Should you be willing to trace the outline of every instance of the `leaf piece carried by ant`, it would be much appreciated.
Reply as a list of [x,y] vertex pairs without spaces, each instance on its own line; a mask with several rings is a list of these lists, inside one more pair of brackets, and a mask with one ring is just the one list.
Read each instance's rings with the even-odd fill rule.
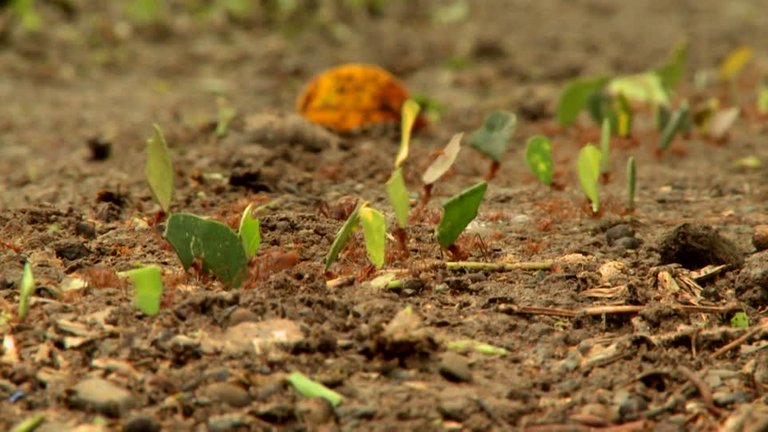
[[427,184],[431,184],[435,182],[449,170],[455,161],[461,149],[460,143],[464,133],[458,133],[453,136],[450,141],[429,166],[422,176],[423,183]]
[[161,272],[159,267],[151,265],[119,273],[119,276],[130,278],[134,287],[134,301],[137,307],[146,315],[154,315],[158,313],[160,309],[160,304],[163,291],[163,286]]
[[393,172],[390,178],[386,183],[386,187],[389,200],[394,210],[399,227],[404,228],[408,226],[408,216],[410,208],[409,196],[406,184],[402,173],[402,169],[398,167]]
[[600,174],[600,169],[601,153],[599,149],[592,144],[588,144],[581,149],[579,153],[577,164],[579,181],[585,194],[592,204],[592,210],[594,214],[599,211],[598,181]]
[[248,259],[240,237],[228,226],[218,221],[210,220],[189,213],[174,213],[168,219],[164,236],[171,244],[179,257],[185,269],[188,269],[196,258],[202,259],[203,270],[209,270],[226,285],[231,288],[238,287],[242,284],[247,272]]
[[360,222],[363,228],[366,248],[369,259],[378,270],[384,265],[385,260],[386,238],[386,218],[381,212],[367,206],[360,209],[359,214]]
[[443,206],[444,212],[435,232],[436,237],[440,246],[447,248],[455,243],[455,241],[473,219],[477,216],[478,210],[487,188],[487,183],[482,181],[450,198]]
[[147,140],[147,157],[145,169],[145,176],[150,187],[152,193],[164,212],[168,212],[171,203],[173,191],[173,168],[166,141],[159,126],[155,123],[154,128],[154,135]]
[[525,153],[525,158],[530,170],[543,185],[551,185],[553,180],[554,164],[552,156],[552,150],[550,141],[546,136],[538,135],[530,138],[527,143]]
[[340,252],[349,240],[352,234],[359,224],[359,214],[363,203],[359,201],[353,212],[349,216],[337,234],[333,242],[326,258],[324,270],[327,272],[336,260]]
[[515,131],[517,123],[517,118],[513,113],[502,111],[494,111],[486,117],[483,124],[480,128],[473,132],[470,138],[470,145],[477,150],[499,164],[508,144]]
[[[345,64],[325,71],[314,78],[304,89],[297,101],[297,111],[308,120],[340,133],[349,133],[369,125],[380,123],[389,123],[396,124],[400,122],[402,105],[410,96],[404,84],[385,70],[377,66],[362,64]],[[423,119],[418,118],[414,127],[418,128],[425,125]]]

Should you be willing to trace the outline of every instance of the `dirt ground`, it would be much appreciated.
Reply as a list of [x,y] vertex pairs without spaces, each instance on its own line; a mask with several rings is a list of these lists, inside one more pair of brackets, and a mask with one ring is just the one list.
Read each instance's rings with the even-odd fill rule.
[[[300,10],[281,15],[262,5],[246,16],[233,18],[220,11],[202,16],[180,0],[155,23],[140,23],[125,12],[127,2],[37,1],[42,25],[38,32],[26,31],[4,7],[0,16],[0,396],[0,431],[41,413],[45,420],[35,431],[282,430],[478,430],[579,431],[768,430],[768,320],[768,254],[753,247],[753,232],[767,222],[768,177],[765,170],[739,167],[732,162],[750,155],[768,161],[768,120],[755,113],[755,84],[768,70],[768,1],[660,0],[480,1],[392,0],[367,8],[343,1],[301,2]],[[516,111],[520,126],[476,220],[458,242],[473,262],[555,263],[546,269],[498,271],[453,269],[432,235],[444,199],[483,178],[489,162],[468,149],[409,229],[409,259],[391,250],[385,270],[396,270],[404,282],[397,290],[373,286],[361,238],[356,237],[327,275],[323,271],[324,258],[339,226],[340,197],[356,196],[389,213],[384,187],[397,147],[397,138],[369,131],[342,138],[315,128],[297,127],[291,116],[300,88],[322,69],[346,62],[376,63],[400,77],[414,91],[442,103],[441,119],[416,135],[406,173],[414,194],[426,162],[454,133],[476,129],[491,109]],[[632,140],[617,140],[611,155],[613,176],[600,190],[606,207],[599,216],[590,216],[574,170],[578,148],[599,136],[599,129],[586,118],[570,129],[557,126],[553,113],[562,84],[573,77],[640,72],[658,66],[681,39],[690,42],[688,73],[677,98],[717,97],[744,110],[726,138],[715,142],[699,134],[677,139],[662,158],[655,152],[659,138],[648,111],[639,113]],[[264,242],[243,289],[228,290],[210,276],[184,269],[162,236],[162,222],[144,178],[145,144],[155,122],[164,129],[176,169],[174,209],[235,223],[248,203],[277,202],[259,215]],[[166,286],[160,314],[147,318],[134,307],[130,288],[115,275],[139,263],[160,265]],[[747,43],[756,53],[732,93],[715,83],[702,90],[694,88],[694,72],[715,68],[728,52]],[[536,133],[552,137],[560,191],[538,185],[522,161],[525,140]],[[299,396],[285,380],[297,370],[339,392],[346,399],[338,407]],[[29,259],[38,285],[26,321],[15,319],[22,268]],[[637,208],[631,216],[624,212],[624,163],[631,154],[638,166]],[[237,115],[224,138],[214,133],[220,103],[236,108]],[[493,355],[454,346],[469,339],[507,350]],[[732,327],[732,316],[746,311],[750,327]]]

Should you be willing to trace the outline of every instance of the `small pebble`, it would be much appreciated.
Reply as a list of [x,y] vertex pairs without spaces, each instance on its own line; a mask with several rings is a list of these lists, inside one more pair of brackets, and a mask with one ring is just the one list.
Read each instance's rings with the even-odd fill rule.
[[466,358],[454,352],[446,352],[441,356],[441,360],[438,369],[439,373],[445,378],[450,381],[457,382],[470,382],[472,379],[472,375]]
[[80,221],[75,226],[75,230],[76,234],[81,236],[87,239],[92,239],[96,237],[96,230],[94,225],[86,222]]
[[634,229],[630,225],[626,224],[618,224],[606,230],[605,234],[608,245],[614,245],[619,239],[624,238],[634,238],[635,234]]
[[208,419],[208,432],[232,432],[241,430],[250,426],[252,422],[249,419],[237,414],[229,414],[225,415],[214,416]]
[[124,424],[123,428],[123,432],[158,432],[161,430],[161,426],[159,422],[155,419],[149,416],[143,415],[139,415],[131,418]]
[[623,237],[615,241],[614,245],[622,248],[626,250],[637,250],[640,246],[640,241],[633,237]]
[[214,401],[226,403],[234,407],[243,407],[251,403],[251,398],[247,391],[241,387],[230,383],[221,383],[217,382],[208,385],[201,390],[200,395],[208,398]]
[[127,390],[101,378],[91,378],[82,381],[76,385],[71,390],[72,393],[69,400],[70,405],[76,408],[88,411],[93,411],[109,417],[120,417],[137,404],[136,398]]
[[757,251],[762,251],[768,249],[768,225],[758,225],[754,227],[753,232],[752,242]]
[[244,308],[238,307],[230,314],[228,321],[228,326],[234,326],[241,323],[246,322],[257,322],[261,319],[257,314],[249,310]]

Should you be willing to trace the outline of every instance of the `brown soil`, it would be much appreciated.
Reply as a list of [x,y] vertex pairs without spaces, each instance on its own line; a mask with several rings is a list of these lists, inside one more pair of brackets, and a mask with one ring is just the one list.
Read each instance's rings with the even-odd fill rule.
[[[381,11],[349,6],[348,2],[322,2],[282,18],[260,10],[237,20],[220,13],[200,18],[178,3],[158,24],[140,24],[126,17],[122,2],[38,1],[43,25],[40,32],[25,31],[4,7],[0,21],[0,310],[0,430],[42,413],[46,421],[36,430],[529,430],[533,431],[766,430],[768,371],[764,314],[768,301],[766,255],[752,247],[753,228],[767,223],[768,178],[763,169],[740,168],[731,161],[753,155],[768,161],[768,122],[754,111],[754,84],[768,69],[768,1],[467,1],[468,15],[454,22],[439,22],[456,2],[429,0],[385,2]],[[458,242],[470,260],[485,262],[555,262],[549,270],[453,270],[432,236],[442,200],[482,178],[489,162],[468,148],[409,229],[408,260],[392,245],[386,269],[397,270],[403,286],[388,291],[365,283],[377,275],[367,264],[361,238],[355,238],[328,275],[323,272],[324,258],[338,228],[343,196],[358,196],[390,214],[384,190],[398,140],[371,131],[344,138],[302,124],[290,115],[301,87],[320,70],[343,62],[370,62],[392,71],[414,91],[439,100],[445,106],[441,120],[416,136],[406,173],[413,192],[427,160],[457,132],[474,130],[489,110],[505,109],[519,113],[519,128],[475,222]],[[659,137],[648,111],[639,112],[633,138],[613,146],[613,177],[601,190],[605,210],[590,216],[574,170],[577,149],[598,137],[599,129],[586,119],[566,130],[557,126],[552,114],[563,82],[577,76],[639,72],[660,64],[676,41],[691,42],[689,72],[680,93],[694,101],[704,96],[735,97],[715,83],[702,92],[693,88],[693,71],[714,68],[731,49],[749,43],[757,54],[737,83],[735,101],[744,112],[726,138],[716,143],[699,134],[677,140],[662,158],[655,151]],[[173,210],[197,213],[234,224],[247,204],[279,200],[260,215],[264,243],[243,289],[227,290],[209,275],[184,270],[162,235],[162,220],[144,179],[144,144],[155,122],[164,128],[177,172]],[[133,306],[130,288],[115,276],[139,263],[160,265],[166,286],[161,313],[147,318]],[[537,185],[522,161],[525,140],[536,133],[552,137],[562,192]],[[346,397],[337,408],[297,395],[284,378],[298,370]],[[25,322],[15,319],[24,261],[30,260],[38,287]],[[635,213],[624,212],[624,163],[631,154],[637,159],[639,188]],[[506,349],[504,356],[449,349],[449,343],[468,338]],[[214,136],[217,108],[223,100],[239,113],[224,138]],[[292,336],[282,343],[242,341],[276,329]],[[750,328],[733,328],[729,321],[737,310],[748,313]],[[705,264],[724,265],[711,274],[695,273]],[[98,143],[112,149],[107,158],[99,158]]]

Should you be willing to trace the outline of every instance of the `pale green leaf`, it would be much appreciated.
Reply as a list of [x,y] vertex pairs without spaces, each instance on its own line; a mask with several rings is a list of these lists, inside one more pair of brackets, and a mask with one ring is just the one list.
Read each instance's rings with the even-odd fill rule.
[[473,132],[470,138],[470,145],[481,153],[495,161],[500,162],[508,144],[515,131],[517,123],[517,119],[514,114],[506,111],[494,111],[486,117],[482,126]]
[[253,205],[249,204],[242,214],[237,235],[240,237],[247,259],[249,260],[254,257],[260,246],[261,241],[260,226],[260,221],[252,216],[252,209]]
[[600,173],[599,169],[600,165],[601,155],[600,150],[592,144],[588,144],[580,150],[577,163],[579,180],[583,191],[592,204],[592,209],[595,213],[599,211],[598,182]]
[[18,314],[19,321],[23,321],[26,317],[29,307],[30,299],[35,290],[35,282],[30,263],[27,261],[24,266],[20,287],[20,292]]
[[445,248],[453,245],[458,237],[472,220],[477,216],[479,207],[482,201],[487,188],[487,182],[479,182],[479,183],[461,192],[447,200],[443,206],[444,211],[440,221],[436,229],[436,237],[440,245]]
[[335,407],[341,404],[344,400],[343,396],[320,383],[312,380],[299,372],[292,372],[287,378],[287,380],[301,396],[312,398],[322,398],[328,401],[331,405]]
[[630,100],[637,102],[654,104],[659,105],[667,105],[669,102],[669,97],[660,76],[655,73],[647,73],[618,77],[610,81],[607,86],[609,93],[616,95],[623,95]]
[[373,263],[376,268],[381,268],[385,262],[386,238],[386,218],[382,213],[372,208],[365,206],[360,209],[359,217],[363,230],[366,248],[369,260]]
[[446,173],[454,163],[461,149],[460,143],[463,133],[459,133],[454,135],[442,151],[429,166],[422,176],[422,180],[424,184],[432,184]]
[[448,341],[445,348],[464,353],[472,351],[485,355],[505,355],[509,352],[506,349],[478,341],[469,339],[461,339],[463,340]]
[[546,185],[551,185],[553,178],[554,164],[552,156],[552,150],[550,140],[544,136],[537,135],[530,138],[527,143],[525,153],[525,158],[530,170],[537,178],[540,182]]
[[762,164],[760,159],[754,155],[750,155],[742,158],[740,158],[734,161],[734,165],[741,167],[752,169],[759,168]]
[[398,224],[402,229],[408,226],[408,217],[410,206],[408,191],[403,177],[401,168],[396,168],[393,172],[390,178],[386,183],[386,187],[389,200],[394,210]]
[[202,261],[203,269],[210,271],[226,285],[231,288],[240,286],[247,274],[248,259],[239,236],[228,226],[219,222],[202,218],[192,214],[184,213],[175,213],[170,216],[166,224],[165,237],[173,247],[180,259],[185,269],[188,269],[196,258]]
[[172,164],[167,145],[162,132],[159,126],[154,124],[154,137],[147,139],[147,158],[145,170],[145,175],[152,193],[164,212],[169,212],[173,191],[173,180],[174,176]]
[[150,265],[136,269],[119,273],[118,275],[122,277],[126,277],[130,279],[134,288],[134,303],[144,314],[152,316],[158,313],[160,309],[160,304],[163,291],[163,286],[160,268],[154,265]]

